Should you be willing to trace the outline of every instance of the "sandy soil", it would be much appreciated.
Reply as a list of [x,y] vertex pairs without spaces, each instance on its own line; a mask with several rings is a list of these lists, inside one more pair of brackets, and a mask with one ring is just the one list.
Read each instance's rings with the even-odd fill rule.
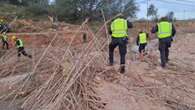
[[[172,47],[170,51],[170,61],[166,69],[161,69],[159,65],[159,61],[157,62],[153,62],[149,59],[146,58],[146,62],[141,62],[136,60],[134,61],[128,61],[127,67],[127,71],[124,76],[119,73],[111,74],[110,78],[111,76],[116,78],[113,80],[105,80],[105,78],[98,78],[99,82],[99,86],[98,91],[101,96],[103,101],[106,102],[105,110],[177,110],[190,110],[194,109],[195,104],[193,99],[195,96],[193,93],[186,93],[182,90],[171,88],[172,86],[176,86],[178,87],[184,85],[192,86],[191,88],[194,92],[195,88],[194,86],[195,82],[189,78],[195,78],[195,52],[194,47],[195,37],[194,39],[195,34],[180,34],[173,43]],[[157,49],[153,54],[154,56],[159,57]],[[193,98],[189,98],[185,95],[191,95]],[[180,100],[179,102],[175,102],[172,100]],[[171,95],[173,99],[169,99]],[[164,88],[160,86],[166,86]],[[165,88],[169,86],[170,88]],[[117,68],[112,68],[115,69]]]

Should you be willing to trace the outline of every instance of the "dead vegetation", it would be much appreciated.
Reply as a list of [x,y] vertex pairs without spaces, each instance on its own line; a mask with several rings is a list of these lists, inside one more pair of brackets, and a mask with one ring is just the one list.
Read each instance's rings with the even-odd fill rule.
[[[10,53],[6,52],[7,55],[1,57],[1,61],[7,61],[1,65],[1,77],[11,76],[15,76],[16,79],[19,80],[17,84],[7,84],[11,87],[1,96],[1,100],[8,100],[12,99],[11,104],[17,99],[21,97],[26,97],[24,103],[21,107],[25,110],[52,109],[60,110],[65,109],[70,110],[74,109],[81,110],[92,109],[103,108],[103,103],[97,95],[94,89],[95,84],[94,79],[98,70],[96,69],[98,64],[100,66],[102,62],[97,62],[98,58],[103,56],[99,54],[96,55],[92,53],[100,50],[105,47],[105,42],[102,42],[104,44],[97,44],[101,42],[99,42],[96,37],[93,33],[87,26],[87,20],[78,28],[76,33],[71,37],[68,46],[66,42],[61,42],[61,36],[60,38],[57,32],[49,41],[49,43],[44,43],[46,46],[41,48],[36,46],[31,50],[33,54],[33,60],[31,61],[24,59],[19,59],[25,61],[17,61],[15,56],[16,52],[12,53],[10,57]],[[80,32],[84,28],[88,28],[86,31],[90,36],[91,33],[93,37],[90,42],[83,45],[79,45],[80,48],[76,48],[78,45],[75,45],[75,40]],[[28,74],[21,79],[17,79],[16,75],[24,74]],[[5,59],[9,57],[14,59]],[[41,77],[46,77],[45,80]],[[14,51],[13,49],[9,51]],[[3,79],[2,82],[7,83],[3,81]],[[42,84],[41,86],[38,84]]]
[[[179,35],[173,46],[172,51],[171,60],[167,70],[158,70],[158,54],[155,47],[143,63],[136,60],[136,52],[129,51],[130,54],[127,57],[127,72],[125,76],[118,73],[118,64],[111,68],[107,67],[107,48],[109,40],[109,36],[106,35],[106,29],[103,25],[96,34],[89,28],[87,19],[83,24],[74,28],[74,32],[65,31],[67,28],[62,26],[63,30],[52,31],[52,34],[48,34],[47,32],[30,34],[28,38],[24,33],[20,33],[27,44],[27,51],[33,54],[33,59],[31,60],[25,58],[17,59],[15,48],[7,51],[1,51],[0,63],[0,103],[12,108],[20,106],[19,110],[88,110],[149,110],[155,109],[162,110],[195,110],[195,94],[194,81],[195,65],[193,44],[195,39],[191,39],[195,34],[186,35],[185,31],[179,31]],[[84,44],[82,37],[83,32],[87,34],[88,41]],[[0,109],[7,110],[9,108],[0,108]],[[178,58],[178,52],[181,52],[179,56]],[[135,31],[132,36],[136,35]],[[30,26],[32,24],[26,24]]]

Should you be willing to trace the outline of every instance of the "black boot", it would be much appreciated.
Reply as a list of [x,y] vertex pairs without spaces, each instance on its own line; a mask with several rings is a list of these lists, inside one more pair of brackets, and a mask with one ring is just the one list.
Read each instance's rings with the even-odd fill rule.
[[166,64],[165,63],[161,63],[161,67],[164,68],[166,67]]
[[120,73],[125,73],[125,67],[126,66],[122,65],[120,67]]
[[28,55],[29,58],[32,59],[32,55]]

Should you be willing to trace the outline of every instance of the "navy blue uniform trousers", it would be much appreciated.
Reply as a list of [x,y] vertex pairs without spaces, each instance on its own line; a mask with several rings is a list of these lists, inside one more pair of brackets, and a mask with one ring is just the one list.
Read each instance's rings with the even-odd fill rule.
[[164,67],[165,67],[167,62],[168,62],[169,58],[169,49],[171,46],[172,39],[170,36],[169,38],[159,39],[159,47],[161,62],[161,66]]
[[112,40],[110,44],[109,45],[109,60],[110,64],[113,64],[114,62],[114,49],[118,46],[119,47],[120,59],[120,64],[125,64],[125,59],[127,51],[127,46],[128,38],[124,37],[126,38],[113,38],[112,36]]

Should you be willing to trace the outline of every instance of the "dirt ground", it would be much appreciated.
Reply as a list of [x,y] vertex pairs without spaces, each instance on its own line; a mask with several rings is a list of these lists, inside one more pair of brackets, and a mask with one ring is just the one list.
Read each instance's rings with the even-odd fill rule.
[[[125,74],[120,74],[118,71],[119,65],[119,57],[117,49],[116,50],[115,58],[116,64],[112,67],[105,66],[106,72],[97,75],[95,81],[97,82],[97,86],[96,91],[101,99],[101,101],[105,103],[105,106],[103,110],[195,110],[195,68],[195,51],[194,46],[195,40],[195,36],[194,32],[190,28],[184,30],[181,25],[176,25],[177,28],[179,28],[178,32],[170,50],[170,61],[168,64],[166,69],[161,69],[160,66],[158,47],[158,41],[154,40],[150,41],[147,49],[149,54],[145,57],[145,61],[142,62],[136,59],[138,56],[134,40],[138,30],[137,28],[144,27],[144,24],[140,25],[140,24],[134,28],[137,30],[132,30],[131,39],[131,43],[128,47],[127,63],[126,68],[127,70]],[[16,50],[13,48],[7,52],[0,51],[0,63],[0,110],[21,110],[20,106],[23,101],[27,96],[23,94],[13,102],[13,97],[5,99],[5,96],[9,94],[13,88],[17,88],[17,84],[24,80],[24,78],[33,67],[34,63],[38,61],[42,54],[54,35],[46,36],[39,35],[35,38],[30,36],[20,36],[26,43],[27,47],[27,51],[33,54],[33,59],[32,61],[26,58],[21,58],[18,65],[16,55]],[[65,49],[60,47],[54,42],[52,46],[46,56],[41,63],[43,65],[38,65],[38,71],[41,71],[37,77],[39,83],[33,86],[38,87],[42,84],[48,80],[54,70],[53,63],[61,62],[57,58],[60,56],[62,56]],[[60,34],[60,38],[56,42],[69,43],[70,39],[74,35],[71,33],[65,34]],[[79,39],[76,41],[72,41],[76,44],[83,43],[82,36],[83,33],[78,34]],[[79,47],[80,46],[75,46],[74,48]],[[77,54],[76,50],[74,54]],[[28,92],[32,91],[30,89]]]
[[[108,75],[104,75],[103,79],[101,76],[97,78],[99,82],[99,86],[98,90],[103,99],[106,103],[105,110],[194,110],[195,103],[194,102],[195,95],[193,91],[195,90],[194,83],[193,79],[195,78],[195,51],[193,46],[195,41],[195,34],[185,34],[179,33],[174,41],[170,50],[170,61],[168,64],[166,69],[161,69],[159,65],[159,59],[156,63],[150,61],[152,60],[146,58],[146,61],[144,62],[128,60],[127,71],[124,75],[117,73]],[[157,57],[160,57],[157,49],[153,54]],[[115,65],[114,70],[118,71],[117,70],[118,65]],[[187,89],[192,89],[190,93]],[[170,95],[173,98],[169,99]],[[111,77],[111,80],[107,77]],[[108,78],[110,80],[104,80]],[[186,90],[181,90],[187,88]]]

